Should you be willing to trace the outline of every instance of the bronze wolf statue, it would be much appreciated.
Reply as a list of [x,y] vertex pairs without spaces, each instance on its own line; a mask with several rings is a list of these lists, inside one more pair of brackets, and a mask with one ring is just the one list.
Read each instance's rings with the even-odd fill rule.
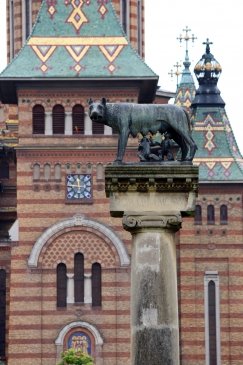
[[106,103],[106,99],[102,98],[100,102],[95,102],[91,99],[88,101],[89,105],[89,115],[92,121],[104,124],[117,129],[119,133],[118,146],[116,162],[122,162],[125,152],[129,135],[136,138],[139,132],[144,136],[150,131],[153,135],[158,131],[161,133],[169,132],[173,140],[178,144],[181,149],[181,161],[192,161],[194,157],[197,147],[191,136],[191,123],[187,112],[183,109],[175,105],[167,104],[144,104],[122,103]]

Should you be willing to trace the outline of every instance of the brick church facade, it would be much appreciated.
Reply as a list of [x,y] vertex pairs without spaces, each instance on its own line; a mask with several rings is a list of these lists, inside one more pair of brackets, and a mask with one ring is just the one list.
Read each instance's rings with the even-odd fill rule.
[[[54,365],[58,362],[62,351],[71,347],[81,349],[94,357],[96,365],[130,365],[130,279],[131,237],[122,227],[121,221],[110,217],[109,204],[104,191],[104,167],[115,159],[117,140],[116,131],[91,122],[88,115],[88,98],[98,100],[105,96],[111,102],[151,103],[168,101],[168,96],[156,96],[158,77],[144,62],[144,1],[69,0],[11,1],[7,3],[8,25],[8,55],[10,63],[0,75],[1,110],[0,117],[1,138],[0,209],[1,216],[0,227],[0,359],[9,365],[35,364]],[[242,355],[243,272],[241,268],[243,259],[243,221],[242,214],[243,162],[232,132],[223,101],[217,92],[218,98],[205,102],[197,95],[190,99],[192,84],[187,76],[182,79],[177,92],[176,104],[185,105],[185,95],[193,102],[193,134],[199,148],[195,161],[200,167],[200,185],[195,218],[185,218],[177,242],[181,361],[182,365],[202,365],[241,364]],[[125,161],[137,161],[137,140],[130,139]],[[198,72],[198,82],[204,83],[205,74]],[[215,60],[209,56],[208,62],[213,65]],[[197,71],[204,69],[199,61]],[[212,73],[209,77],[214,80],[216,76]]]

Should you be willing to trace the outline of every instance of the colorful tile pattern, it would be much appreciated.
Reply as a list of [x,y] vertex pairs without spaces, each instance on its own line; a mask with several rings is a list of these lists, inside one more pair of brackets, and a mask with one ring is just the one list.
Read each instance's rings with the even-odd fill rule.
[[71,78],[75,77],[86,78],[109,78],[114,76],[124,78],[151,78],[158,79],[157,75],[148,67],[131,46],[127,40],[121,25],[113,8],[111,0],[44,0],[30,38],[21,51],[2,73],[0,77],[29,78],[35,77],[56,78]]
[[200,181],[242,181],[243,177],[243,160],[238,148],[227,116],[224,108],[218,107],[211,108],[203,107],[198,107],[194,119],[193,137],[198,146],[198,150],[194,162],[200,165],[199,174]]

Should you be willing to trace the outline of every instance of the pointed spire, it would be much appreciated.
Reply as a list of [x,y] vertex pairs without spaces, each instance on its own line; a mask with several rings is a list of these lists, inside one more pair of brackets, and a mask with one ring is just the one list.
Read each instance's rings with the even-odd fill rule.
[[199,85],[195,98],[192,103],[193,113],[192,119],[193,123],[193,137],[198,147],[197,155],[193,162],[200,164],[199,175],[200,181],[220,182],[224,181],[231,182],[243,181],[243,161],[239,150],[228,118],[225,109],[225,104],[220,95],[220,92],[217,87],[217,82],[222,70],[220,65],[211,53],[210,48],[211,43],[208,39],[203,43],[206,47],[205,53],[196,65],[194,69]]
[[183,61],[184,68],[181,74],[181,79],[178,85],[177,84],[177,89],[175,101],[175,104],[179,105],[184,107],[189,111],[191,104],[192,101],[195,95],[195,86],[194,81],[192,75],[190,71],[190,67],[191,63],[189,59],[188,44],[190,40],[194,43],[194,41],[198,38],[196,38],[193,33],[192,36],[188,36],[191,29],[189,29],[187,25],[186,28],[182,30],[185,32],[184,37],[181,33],[177,39],[181,42],[180,43],[184,40],[186,45],[185,58],[184,63]]

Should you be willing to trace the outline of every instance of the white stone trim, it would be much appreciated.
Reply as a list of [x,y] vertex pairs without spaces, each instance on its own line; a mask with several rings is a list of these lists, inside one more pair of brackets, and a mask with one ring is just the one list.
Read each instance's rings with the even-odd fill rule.
[[205,365],[210,365],[209,352],[209,324],[208,301],[208,285],[211,280],[215,283],[215,293],[216,315],[216,342],[217,360],[217,364],[214,365],[221,365],[221,354],[220,331],[220,306],[219,283],[219,276],[217,271],[207,271],[205,272],[204,281],[204,302],[205,324],[205,358],[206,362]]
[[127,252],[124,244],[120,238],[108,227],[102,223],[91,219],[86,218],[81,215],[76,215],[69,219],[56,223],[52,226],[45,230],[43,234],[38,238],[33,247],[30,254],[28,261],[28,266],[32,268],[37,268],[39,257],[42,250],[47,241],[54,235],[59,232],[67,228],[76,227],[78,226],[83,227],[88,227],[93,229],[101,233],[107,237],[115,247],[117,251],[120,261],[121,266],[126,266],[130,265],[130,259]]
[[86,322],[81,321],[77,321],[68,324],[60,331],[56,340],[55,343],[56,346],[63,346],[63,342],[66,335],[72,329],[81,327],[87,329],[94,337],[95,341],[95,345],[102,346],[103,344],[103,340],[97,328],[90,324]]

